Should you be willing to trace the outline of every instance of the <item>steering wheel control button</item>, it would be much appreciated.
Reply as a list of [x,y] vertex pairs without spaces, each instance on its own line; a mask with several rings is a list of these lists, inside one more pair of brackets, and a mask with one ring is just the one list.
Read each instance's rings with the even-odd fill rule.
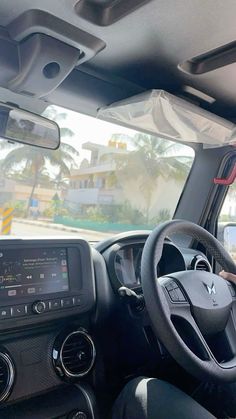
[[174,289],[178,288],[178,286],[175,281],[170,281],[165,284],[165,289],[166,287],[167,291],[172,291]]
[[32,309],[35,314],[41,314],[45,312],[46,310],[46,306],[45,302],[41,301],[38,301],[34,303],[33,302]]
[[178,302],[178,297],[176,292],[174,291],[176,290],[172,290],[168,291],[168,293],[170,297],[170,298],[172,301],[173,302]]
[[183,302],[187,300],[186,299],[183,293],[180,289],[181,288],[178,288],[174,290],[177,295],[178,299],[179,302]]
[[183,293],[175,281],[174,282],[173,280],[168,282],[164,285],[167,291],[172,302],[176,303],[185,302],[187,301]]

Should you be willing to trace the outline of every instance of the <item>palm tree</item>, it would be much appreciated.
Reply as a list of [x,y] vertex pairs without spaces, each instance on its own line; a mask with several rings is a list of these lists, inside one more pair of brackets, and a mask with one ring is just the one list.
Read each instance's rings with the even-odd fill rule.
[[[36,187],[41,183],[53,184],[58,186],[61,180],[70,176],[70,170],[77,167],[76,159],[79,155],[79,152],[72,146],[64,142],[62,142],[59,149],[55,150],[40,149],[24,145],[25,146],[16,145],[13,150],[9,152],[2,163],[2,167],[6,176],[23,180],[32,185],[32,187],[27,206],[27,214],[28,214]],[[66,137],[74,137],[74,132],[69,128],[63,125],[67,118],[67,113],[58,111],[58,110],[55,106],[51,106],[46,109],[43,116],[55,121],[60,125],[60,132],[61,138]],[[56,170],[57,174],[54,176],[51,169]]]
[[60,134],[61,138],[68,137],[72,137],[74,136],[74,132],[69,128],[64,126],[64,121],[66,121],[67,117],[67,113],[65,112],[58,111],[58,109],[54,106],[50,106],[44,111],[43,115],[44,117],[54,121],[59,125],[60,129]]
[[[40,182],[40,178],[45,174],[45,169],[50,168],[50,167],[65,177],[70,177],[70,169],[77,167],[76,158],[79,154],[77,150],[69,144],[61,143],[60,149],[55,150],[39,149],[25,145],[16,147],[15,149],[9,152],[5,158],[2,166],[7,176],[12,177],[19,176],[19,170],[21,170],[21,177],[27,176],[27,180],[31,179],[30,183],[32,186],[31,192],[28,200],[27,213],[28,214],[32,199],[34,195],[35,189]],[[50,175],[50,170],[48,172]]]
[[140,183],[139,189],[141,191],[146,203],[146,221],[149,222],[149,216],[153,193],[156,188],[156,182],[158,178],[161,178],[167,180],[171,178],[180,181],[185,179],[190,168],[192,160],[193,158],[179,154],[182,148],[182,146],[171,141],[166,140],[150,135],[138,133],[134,136],[133,141],[134,151],[129,152],[126,156],[123,156],[118,163],[118,172],[123,175],[123,179],[139,179]]

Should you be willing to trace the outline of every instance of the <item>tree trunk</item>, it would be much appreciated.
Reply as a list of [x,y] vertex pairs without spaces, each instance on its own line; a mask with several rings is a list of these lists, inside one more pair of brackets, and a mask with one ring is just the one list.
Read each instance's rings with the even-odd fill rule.
[[150,210],[152,197],[152,193],[150,191],[147,193],[146,200],[146,217],[145,215],[146,220],[146,224],[148,225],[150,220]]
[[26,217],[30,216],[29,215],[30,208],[31,206],[31,202],[33,198],[36,186],[37,186],[38,180],[38,174],[39,174],[38,170],[38,166],[36,163],[35,170],[33,184],[30,195],[28,201],[26,213]]

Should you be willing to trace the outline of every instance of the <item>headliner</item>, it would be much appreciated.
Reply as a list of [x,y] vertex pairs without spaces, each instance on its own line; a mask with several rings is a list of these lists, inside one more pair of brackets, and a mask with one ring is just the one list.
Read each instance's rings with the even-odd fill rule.
[[[189,74],[180,70],[177,66],[187,60],[234,41],[236,33],[235,25],[236,5],[235,0],[207,0],[203,1],[195,0],[151,0],[114,23],[107,26],[100,26],[91,22],[76,14],[74,7],[76,0],[33,0],[33,8],[46,11],[96,36],[105,42],[106,47],[90,60],[76,68],[59,87],[42,100],[30,99],[23,99],[15,97],[15,101],[27,108],[39,109],[45,106],[45,101],[67,107],[91,115],[95,115],[99,107],[108,105],[113,102],[143,91],[154,88],[163,89],[180,96],[189,98],[209,110],[229,119],[235,120],[235,114],[236,96],[234,90],[236,86],[236,67],[235,63],[199,75]],[[32,0],[1,0],[0,7],[0,25],[5,27],[12,21],[25,11],[32,9]],[[191,86],[211,97],[208,102],[208,97],[199,100],[195,95],[196,91],[191,91]],[[1,90],[2,97],[8,97],[6,93]],[[105,0],[97,0],[101,3]]]

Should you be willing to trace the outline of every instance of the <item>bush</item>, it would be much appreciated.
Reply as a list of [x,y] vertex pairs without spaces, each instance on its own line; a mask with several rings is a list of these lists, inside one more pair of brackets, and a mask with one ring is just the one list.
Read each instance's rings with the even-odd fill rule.
[[[136,224],[136,225],[144,223],[144,217],[142,213],[138,210],[133,208],[127,201],[122,205],[106,205],[98,207],[89,207],[84,215],[84,218],[93,221],[102,222],[117,223]],[[80,218],[82,217],[77,217]]]
[[170,220],[171,218],[170,210],[166,208],[162,208],[158,213],[157,216],[151,219],[151,224],[153,225],[157,225],[163,222]]
[[103,212],[100,207],[89,207],[86,212],[86,218],[91,221],[104,222],[105,222],[109,221],[106,216]]
[[27,205],[26,201],[16,200],[18,201],[10,201],[4,204],[2,207],[7,208],[14,208],[14,211],[13,216],[16,217],[25,217],[26,215],[26,209]]

